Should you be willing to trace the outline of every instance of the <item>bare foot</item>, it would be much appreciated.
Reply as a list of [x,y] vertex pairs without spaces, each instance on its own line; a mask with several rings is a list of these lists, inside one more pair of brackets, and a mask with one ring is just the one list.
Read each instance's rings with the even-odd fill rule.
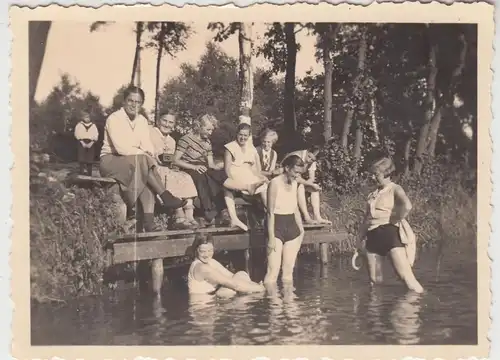
[[236,220],[232,220],[230,224],[231,227],[238,227],[246,232],[247,230],[248,232],[248,227],[243,222],[238,219]]
[[321,218],[321,217],[316,220],[319,224],[326,224],[330,225],[333,223],[327,219]]
[[308,219],[304,219],[304,223],[307,224],[318,224],[318,221],[316,220],[314,220],[310,218]]

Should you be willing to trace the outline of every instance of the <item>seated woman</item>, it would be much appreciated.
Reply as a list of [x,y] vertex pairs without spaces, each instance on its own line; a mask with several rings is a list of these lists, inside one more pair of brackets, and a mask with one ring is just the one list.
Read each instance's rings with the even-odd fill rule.
[[159,127],[151,127],[151,137],[155,150],[155,156],[159,161],[158,171],[166,188],[176,197],[187,200],[186,206],[176,209],[174,227],[177,229],[191,228],[200,226],[193,216],[193,200],[197,195],[196,188],[192,179],[188,174],[172,167],[171,160],[175,152],[176,144],[175,140],[170,135],[175,128],[176,120],[175,115],[171,113],[167,113],[162,115],[159,120]]
[[118,183],[125,202],[131,208],[135,207],[138,199],[142,207],[144,231],[149,232],[157,230],[154,224],[155,195],[159,195],[164,207],[170,210],[181,208],[186,205],[186,200],[179,199],[166,190],[156,169],[158,161],[153,157],[154,149],[150,137],[150,128],[145,117],[139,114],[141,108],[144,101],[144,91],[136,86],[129,86],[124,93],[124,103],[122,108],[112,114],[107,118],[104,133],[104,140],[100,156],[100,172],[102,176],[114,178]]
[[213,258],[214,248],[212,238],[210,234],[205,235],[197,234],[193,246],[195,258],[190,267],[188,273],[188,288],[190,294],[211,294],[223,297],[228,297],[233,296],[237,293],[256,293],[265,291],[264,286],[252,281],[247,273],[243,271],[238,272],[234,274]]
[[174,164],[189,174],[192,178],[196,187],[201,209],[204,214],[204,219],[208,225],[213,224],[215,218],[224,208],[223,193],[224,195],[224,188],[233,191],[246,191],[252,196],[260,184],[250,184],[238,182],[228,177],[224,168],[224,163],[215,165],[210,137],[217,123],[217,118],[207,114],[198,118],[194,121],[192,131],[184,136],[178,141],[176,150],[174,156]]
[[262,171],[262,174],[269,178],[271,178],[279,174],[279,169],[277,169],[277,154],[273,147],[278,139],[278,135],[276,131],[271,129],[265,129],[262,133],[260,139],[261,145],[256,148],[259,155],[260,162]]
[[[238,183],[245,183],[260,186],[255,190],[254,194],[260,194],[265,207],[267,200],[267,188],[266,184],[268,180],[261,172],[259,156],[255,147],[248,141],[251,135],[251,126],[245,123],[238,125],[237,131],[236,140],[225,145],[224,165],[226,172],[230,179]],[[232,226],[236,226],[246,231],[249,229],[237,216],[234,200],[234,195],[231,190],[225,189],[225,199]],[[242,191],[243,194],[248,195],[248,191]]]
[[[320,210],[320,187],[315,183],[316,179],[317,164],[316,159],[320,149],[318,146],[313,146],[311,149],[295,151],[286,155],[282,162],[283,163],[285,159],[292,155],[296,155],[300,157],[305,164],[304,171],[307,174],[306,179],[302,176],[297,179],[299,186],[298,190],[299,192],[299,207],[304,218],[304,222],[310,224],[331,224],[331,221],[322,217]],[[311,217],[307,208],[306,192],[310,194],[311,205],[313,210],[313,217]]]

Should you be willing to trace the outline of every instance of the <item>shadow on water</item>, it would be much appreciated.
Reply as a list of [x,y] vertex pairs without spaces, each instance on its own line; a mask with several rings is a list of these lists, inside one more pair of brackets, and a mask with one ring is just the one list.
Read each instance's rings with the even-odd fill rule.
[[[444,249],[420,252],[415,267],[416,274],[427,291],[421,295],[408,292],[394,275],[389,264],[384,265],[385,280],[383,285],[372,288],[368,286],[365,268],[357,272],[351,268],[349,257],[336,257],[326,266],[320,265],[314,255],[304,254],[300,256],[296,267],[294,284],[280,284],[269,293],[238,296],[232,299],[219,299],[209,296],[190,297],[181,276],[188,271],[186,267],[167,272],[167,277],[178,280],[168,282],[161,300],[146,296],[133,289],[118,291],[108,296],[82,298],[61,306],[38,305],[32,307],[32,345],[191,345],[195,344],[240,345],[360,344],[477,344],[477,275],[475,251],[457,246]],[[252,255],[250,272],[253,279],[259,281],[265,276],[264,254],[256,251]],[[221,261],[231,263],[234,270],[245,269],[245,262],[241,254],[228,254]]]

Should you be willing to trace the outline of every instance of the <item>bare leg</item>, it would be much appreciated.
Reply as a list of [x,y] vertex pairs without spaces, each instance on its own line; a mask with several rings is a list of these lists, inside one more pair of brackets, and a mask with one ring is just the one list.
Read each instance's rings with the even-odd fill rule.
[[[231,289],[225,287],[221,287],[216,293],[217,296],[227,298],[235,296],[237,292]],[[233,279],[237,280],[250,282],[252,281],[249,275],[244,271],[240,271],[233,275]]]
[[267,191],[261,191],[263,192],[259,192],[261,193],[259,194],[263,203],[265,208],[267,208]]
[[373,253],[367,252],[366,257],[367,257],[368,271],[371,285],[375,284],[379,284],[382,283],[383,279],[382,263],[383,259],[380,255]]
[[300,249],[303,238],[302,234],[293,240],[287,242],[283,245],[282,264],[282,280],[285,284],[285,282],[293,282],[293,273],[298,253]]
[[268,250],[267,261],[267,271],[264,280],[264,284],[268,284],[265,286],[276,283],[278,278],[281,266],[282,255],[283,247],[282,241],[279,239],[275,239],[276,243],[276,246],[274,250]]
[[231,220],[231,226],[235,226],[240,228],[245,231],[248,231],[248,227],[237,217],[236,208],[236,206],[234,200],[234,196],[232,192],[228,190],[224,190],[224,197],[226,204],[227,209]]
[[184,211],[187,221],[194,224],[196,222],[197,225],[196,219],[195,221],[193,214],[194,214],[194,212],[193,199],[189,198],[191,199],[187,199],[187,203],[184,207]]
[[315,220],[321,224],[332,224],[329,220],[322,218],[320,210],[320,193],[319,191],[315,191],[310,193],[311,199],[311,203],[313,211],[314,220]]
[[268,181],[263,179],[255,183],[249,184],[247,184],[241,183],[231,178],[226,179],[226,180],[223,185],[226,189],[236,191],[247,191],[250,195],[254,195],[257,189],[262,185]]
[[307,223],[312,224],[316,223],[310,216],[307,208],[307,204],[304,184],[303,186],[302,184],[298,186],[298,205],[304,219],[304,222]]
[[405,283],[409,290],[412,290],[418,293],[423,293],[424,289],[415,277],[413,271],[406,255],[406,251],[404,247],[397,247],[392,249],[389,253],[394,268],[397,274]]

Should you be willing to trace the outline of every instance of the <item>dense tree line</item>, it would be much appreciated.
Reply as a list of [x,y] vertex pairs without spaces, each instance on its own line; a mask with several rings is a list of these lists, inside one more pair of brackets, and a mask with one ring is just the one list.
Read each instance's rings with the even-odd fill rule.
[[[336,178],[356,176],[374,153],[386,153],[397,159],[399,172],[419,174],[427,164],[436,160],[464,164],[472,169],[476,166],[477,121],[477,26],[470,24],[397,24],[277,23],[268,24],[262,45],[256,46],[252,33],[253,23],[212,23],[207,26],[214,34],[214,42],[208,43],[205,53],[196,65],[182,64],[180,75],[161,85],[159,79],[161,58],[165,53],[171,56],[184,48],[192,31],[189,24],[167,22],[135,23],[136,46],[130,83],[140,85],[140,54],[144,47],[156,48],[157,54],[155,109],[145,109],[153,119],[168,108],[179,113],[179,133],[186,132],[193,118],[204,112],[213,112],[223,124],[215,135],[215,144],[223,143],[231,134],[240,115],[250,115],[255,135],[265,126],[275,127],[280,133],[279,151],[288,151],[300,145],[315,143],[323,145],[323,167],[337,174]],[[107,113],[119,106],[120,88],[110,109],[105,109],[91,92],[86,93],[65,75],[45,101],[33,107],[32,114],[33,142],[49,144],[52,151],[57,153],[57,140],[72,130],[79,108],[89,108],[95,121],[102,126]],[[301,79],[295,76],[296,59],[301,47],[296,35],[301,31],[316,37],[316,58],[325,71],[315,74],[309,73]],[[217,45],[233,35],[238,37],[240,56],[235,60],[223,53]],[[270,61],[271,70],[254,69],[252,62],[257,55]],[[92,24],[90,31],[96,31],[101,26],[113,24],[99,22]]]

